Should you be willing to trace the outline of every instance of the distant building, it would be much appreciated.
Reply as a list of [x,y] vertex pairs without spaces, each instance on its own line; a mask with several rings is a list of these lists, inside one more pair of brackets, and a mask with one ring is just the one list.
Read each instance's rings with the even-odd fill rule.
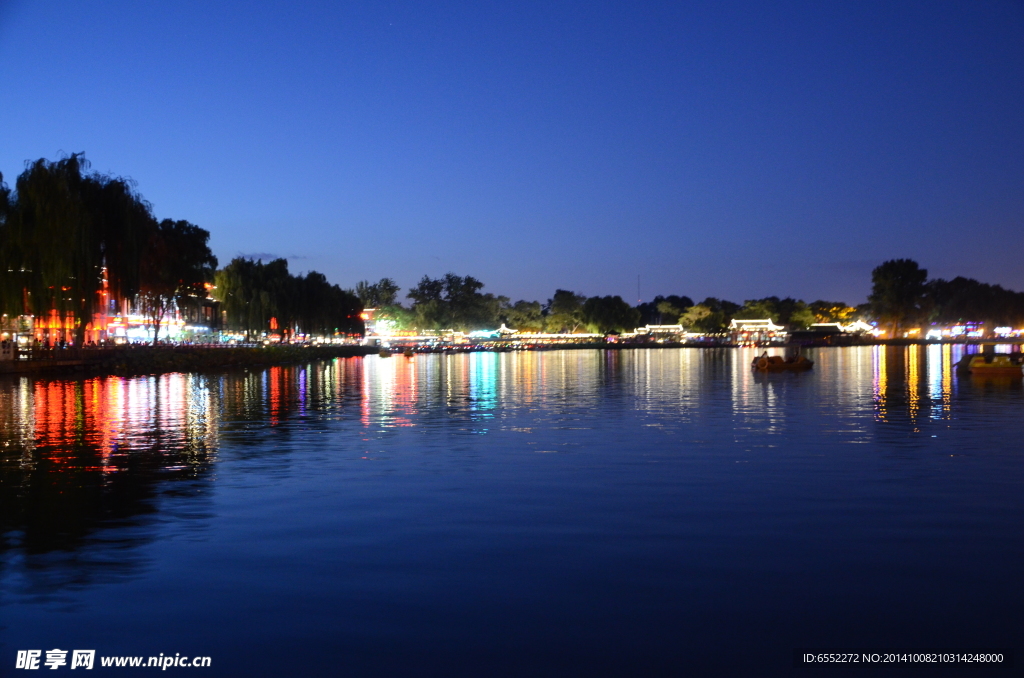
[[729,331],[732,342],[744,345],[754,345],[766,342],[780,342],[785,340],[787,332],[785,326],[775,325],[769,317],[768,319],[733,319],[730,323]]
[[679,335],[685,333],[682,325],[646,325],[643,327],[635,329],[635,334],[639,335],[643,334],[656,335]]
[[871,325],[858,320],[850,324],[834,323],[814,323],[804,330],[792,331],[789,336],[790,343],[805,345],[852,345],[861,340],[864,336],[876,334],[876,329]]
[[832,333],[860,334],[867,333],[873,333],[876,329],[871,325],[859,320],[849,324],[835,323],[814,323],[809,326],[809,331]]

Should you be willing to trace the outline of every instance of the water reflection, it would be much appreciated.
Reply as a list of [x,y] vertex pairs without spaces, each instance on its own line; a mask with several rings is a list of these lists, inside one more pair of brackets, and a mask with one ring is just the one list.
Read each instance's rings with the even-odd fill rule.
[[[611,436],[636,424],[669,435],[682,435],[680,446],[716,438],[771,447],[774,439],[827,423],[827,431],[844,441],[863,442],[882,431],[919,432],[926,423],[953,420],[963,405],[1021,392],[1021,380],[982,380],[960,377],[953,372],[963,346],[827,348],[812,353],[817,366],[808,373],[761,374],[750,370],[753,350],[688,350],[571,351],[350,359],[221,375],[172,374],[137,378],[102,377],[80,380],[9,379],[0,383],[0,573],[25,591],[47,592],[137,573],[146,567],[139,547],[161,537],[157,514],[200,529],[212,519],[211,495],[216,489],[215,467],[229,448],[233,459],[256,459],[262,465],[233,468],[234,473],[257,473],[266,468],[286,469],[295,450],[287,443],[302,433],[342,426],[364,456],[377,442],[413,429],[476,435],[525,432],[538,450],[573,444],[577,432],[604,426]],[[632,440],[622,433],[616,443],[628,454]]]
[[950,420],[953,415],[954,404],[959,397],[978,398],[985,393],[1021,391],[1021,378],[979,375],[957,374],[955,366],[965,352],[965,347],[954,345],[934,345],[925,347],[873,347],[874,363],[873,388],[876,416],[879,421],[889,421],[895,418],[917,422],[923,420]]
[[325,416],[346,407],[362,385],[362,360],[340,360],[326,363],[223,375],[170,374],[135,378],[99,377],[81,380],[36,380],[25,377],[0,381],[0,570],[6,589],[44,596],[65,589],[132,576],[146,568],[140,547],[158,538],[162,520],[202,530],[211,516],[211,498],[215,487],[213,470],[225,436],[237,450],[258,447],[257,457],[267,454],[265,430],[282,429],[315,409]]
[[43,594],[68,586],[120,577],[141,567],[136,547],[152,538],[148,531],[139,529],[156,512],[159,495],[201,493],[217,442],[216,402],[204,378],[178,374],[132,380],[112,377],[72,381],[34,381],[24,377],[0,388],[0,545],[0,566],[15,571],[17,588]]

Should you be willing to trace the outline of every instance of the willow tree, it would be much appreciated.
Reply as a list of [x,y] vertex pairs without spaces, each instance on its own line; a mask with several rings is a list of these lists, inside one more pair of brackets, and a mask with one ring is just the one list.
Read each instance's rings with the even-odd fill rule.
[[337,332],[360,333],[364,330],[359,314],[363,307],[356,295],[328,282],[324,274],[309,270],[303,277],[289,274],[287,260],[280,257],[265,264],[260,260],[238,257],[216,272],[215,295],[222,305],[228,327],[245,332],[247,340],[258,338],[264,331],[277,329],[283,333],[294,332],[307,334],[330,335]]
[[105,271],[107,283],[107,290],[111,299],[120,300],[132,299],[139,293],[140,285],[141,262],[146,248],[157,228],[156,219],[152,216],[151,205],[136,192],[134,183],[124,178],[113,178],[101,175],[93,175],[87,178],[84,192],[97,248],[93,254],[99,258]]
[[22,314],[21,297],[14,279],[15,267],[19,265],[18,258],[14,255],[8,218],[10,210],[10,190],[4,181],[0,172],[0,314],[12,316]]
[[61,319],[72,313],[83,337],[86,325],[92,318],[96,293],[101,285],[100,260],[94,255],[97,248],[82,193],[84,180],[82,172],[89,165],[79,153],[54,162],[43,159],[30,163],[16,181],[16,208],[13,212],[9,231],[13,251],[20,264],[10,272],[19,279],[24,293],[25,312],[40,316],[55,310]]
[[363,333],[365,329],[359,316],[364,306],[356,295],[328,282],[324,275],[315,271],[308,271],[304,277],[300,276],[295,278],[295,310],[293,314],[293,324],[300,332],[315,335],[328,336],[338,333]]
[[279,292],[283,286],[280,281],[273,282],[272,278],[287,274],[287,260],[278,259],[264,265],[262,261],[237,256],[226,266],[215,274],[216,298],[221,302],[228,328],[245,332],[248,341],[269,328],[270,319],[276,317],[279,311],[278,304],[280,300],[275,297],[275,292]]
[[141,305],[154,324],[153,344],[158,342],[160,325],[164,317],[174,308],[182,308],[189,298],[206,298],[206,283],[213,281],[218,261],[208,247],[209,232],[187,221],[164,219],[151,234],[143,255],[139,287]]
[[76,340],[82,343],[88,325],[99,308],[104,277],[112,298],[130,298],[137,290],[141,248],[155,224],[148,204],[138,195],[130,181],[88,172],[89,163],[80,152],[52,162],[42,159],[28,163],[16,182],[13,197],[4,189],[2,225],[3,280],[0,284],[0,302],[8,314],[44,316],[55,310],[61,321],[70,314],[74,318]]

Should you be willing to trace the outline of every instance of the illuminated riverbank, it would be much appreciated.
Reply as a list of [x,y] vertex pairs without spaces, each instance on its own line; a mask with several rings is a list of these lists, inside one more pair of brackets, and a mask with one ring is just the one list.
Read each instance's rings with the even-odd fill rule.
[[243,346],[146,346],[134,345],[106,348],[60,349],[39,350],[23,354],[23,359],[0,362],[0,374],[30,374],[39,373],[62,375],[70,373],[151,374],[169,372],[192,372],[294,363],[307,361],[359,356],[377,353],[377,348],[352,345],[297,345]]

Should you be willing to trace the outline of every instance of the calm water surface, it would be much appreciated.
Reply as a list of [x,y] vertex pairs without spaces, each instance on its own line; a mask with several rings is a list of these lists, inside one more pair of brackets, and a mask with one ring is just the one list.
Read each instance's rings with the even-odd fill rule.
[[[168,669],[198,675],[503,675],[790,675],[796,647],[1018,647],[1024,634],[1024,392],[1020,382],[961,378],[951,370],[959,349],[932,347],[821,349],[811,373],[760,375],[748,369],[753,352],[738,350],[573,351],[354,359],[228,374],[51,380],[8,378],[0,386],[0,676],[13,672],[17,649],[96,649],[99,655],[209,655],[211,669]],[[972,670],[923,675],[990,675]]]

